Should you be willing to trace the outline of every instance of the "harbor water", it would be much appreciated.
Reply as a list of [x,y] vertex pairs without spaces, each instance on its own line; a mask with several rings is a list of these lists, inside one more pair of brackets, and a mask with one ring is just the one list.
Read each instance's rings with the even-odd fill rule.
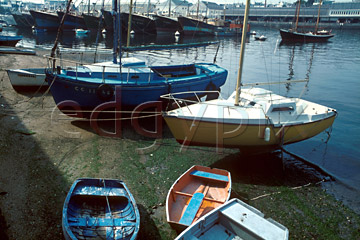
[[[281,43],[279,31],[275,28],[253,27],[258,35],[266,35],[267,41],[255,41],[252,35],[247,40],[242,78],[244,83],[267,82],[276,82],[290,80],[309,79],[308,83],[293,83],[262,86],[282,95],[301,98],[336,109],[339,115],[331,128],[315,137],[305,141],[286,146],[285,149],[320,167],[336,179],[335,184],[324,185],[336,197],[352,206],[360,206],[360,138],[360,129],[357,125],[360,121],[360,30],[334,30],[335,37],[324,43],[288,44]],[[195,62],[213,62],[216,57],[216,63],[229,71],[228,79],[221,89],[222,94],[227,97],[235,90],[238,68],[241,37],[203,38],[176,38],[172,36],[133,36],[130,45],[169,44],[211,41],[218,41],[218,43],[200,47],[162,50],[151,50],[134,52],[129,55],[146,60],[148,64],[156,65],[163,64],[179,64]],[[60,46],[61,50],[82,51],[95,51],[97,38],[99,51],[106,51],[111,52],[112,44],[112,36],[91,34],[85,35],[76,35],[72,33],[66,33],[60,37]],[[5,28],[4,32],[21,35],[25,38],[17,46],[35,49],[40,48],[49,49],[49,54],[57,33],[46,33],[36,34],[19,30],[15,28]]]

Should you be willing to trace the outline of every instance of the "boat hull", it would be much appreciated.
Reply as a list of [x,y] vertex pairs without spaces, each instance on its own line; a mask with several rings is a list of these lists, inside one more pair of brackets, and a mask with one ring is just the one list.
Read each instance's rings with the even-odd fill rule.
[[[94,31],[94,32],[99,30],[100,27],[100,30],[104,29],[105,25],[104,23],[104,19],[101,18],[96,16],[85,14],[83,14],[84,21],[86,25],[87,29],[91,30],[89,31]],[[100,22],[101,19],[101,24]]]
[[30,13],[33,18],[35,22],[35,28],[40,31],[57,31],[59,27],[60,23],[58,16],[55,14],[30,10]]
[[[202,216],[225,203],[230,198],[231,186],[232,185],[230,172],[225,170],[195,165],[189,169],[177,179],[168,192],[166,203],[166,214],[168,223],[178,232],[182,231]],[[198,207],[193,213],[194,218],[189,220],[186,224],[183,220],[187,213],[186,212],[191,210],[191,201],[195,195],[200,193],[204,195],[202,201]],[[219,179],[200,177],[195,172],[200,173],[204,176],[212,176],[210,175],[220,176]]]
[[192,36],[197,35],[211,35],[209,36],[215,35],[216,29],[217,28],[213,25],[208,24],[204,22],[193,19],[188,18],[184,17],[178,17],[178,20],[183,30],[184,35]]
[[11,83],[14,89],[23,91],[30,90],[36,90],[40,88],[48,89],[48,85],[45,81],[46,76],[45,73],[45,69],[43,68],[35,68],[31,69],[11,69],[7,70],[7,73],[9,77]]
[[279,240],[286,240],[289,236],[289,232],[287,228],[272,219],[266,219],[263,213],[251,206],[235,198],[229,201],[223,205],[205,215],[179,235],[175,240],[194,239],[202,240],[209,239],[235,239],[252,240],[256,239]]
[[289,30],[281,29],[279,30],[283,42],[324,42],[333,37],[335,36],[332,34],[313,34],[307,33],[293,32]]
[[[131,18],[132,19],[131,26],[131,30],[135,32],[135,34],[155,35],[157,34],[156,28],[155,21],[147,17],[138,15],[132,15]],[[121,15],[122,27],[123,31],[127,31],[128,27],[129,15],[128,13],[121,13]]]
[[[67,14],[64,20],[63,30],[69,30],[82,29],[87,30],[87,26],[86,25],[83,17],[81,16],[77,16],[69,14]],[[57,12],[57,14],[59,19],[59,23],[61,21],[65,13],[60,11]]]
[[136,239],[139,230],[140,222],[140,215],[135,201],[124,182],[119,180],[107,179],[102,179],[82,178],[75,181],[70,189],[63,206],[62,222],[62,226],[65,239],[71,240],[82,239],[92,239],[97,236],[97,239]]
[[[278,149],[283,145],[289,144],[305,140],[318,134],[330,127],[333,123],[336,117],[336,112],[329,113],[329,117],[320,120],[302,124],[278,126],[261,124],[248,124],[244,123],[232,124],[223,123],[222,121],[217,122],[210,122],[179,118],[173,116],[165,115],[164,118],[172,133],[176,140],[181,144],[185,145],[206,146],[224,148],[236,148],[243,149],[244,151],[253,149],[259,151],[259,149],[269,151]],[[270,128],[270,140],[266,142],[264,134],[266,128]],[[190,126],[195,127],[193,131],[195,133],[190,132]]]
[[13,13],[12,16],[13,16],[16,23],[16,26],[19,28],[32,28],[35,24],[35,22],[31,15],[28,13]]
[[[194,65],[165,66],[166,67],[152,67],[153,71],[157,72],[162,71],[164,77],[160,77],[153,72],[149,74],[149,70],[145,73],[133,73],[128,76],[127,70],[123,70],[122,81],[119,74],[115,79],[106,77],[104,81],[101,78],[81,77],[80,72],[76,78],[76,73],[72,73],[73,77],[62,74],[53,73],[50,71],[46,71],[46,78],[51,92],[56,103],[60,104],[67,101],[74,102],[84,110],[92,110],[104,103],[118,101],[122,107],[133,108],[143,103],[147,102],[160,101],[160,96],[169,92],[202,91],[210,87],[210,90],[217,90],[225,83],[227,75],[226,70],[214,64],[197,64],[198,71],[205,70],[206,72],[196,75],[176,76],[168,78],[164,76],[172,73],[174,69],[180,69],[184,70],[186,66],[191,69]],[[103,86],[106,82],[107,89],[104,93]],[[110,72],[108,77],[115,77]],[[100,77],[103,73],[99,73]]]
[[157,34],[160,35],[165,35],[170,34],[174,35],[177,32],[181,33],[182,32],[182,28],[180,24],[177,20],[171,19],[172,18],[156,15],[154,16],[153,17],[155,22]]
[[15,47],[16,44],[21,40],[22,40],[22,36],[7,36],[1,35],[0,38],[0,46],[10,46]]

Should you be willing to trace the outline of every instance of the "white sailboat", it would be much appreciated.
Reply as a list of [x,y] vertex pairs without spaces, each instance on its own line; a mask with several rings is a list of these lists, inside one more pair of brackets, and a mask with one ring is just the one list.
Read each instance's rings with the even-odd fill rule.
[[253,150],[257,151],[278,149],[283,145],[298,142],[312,137],[320,133],[332,125],[337,114],[336,110],[325,106],[297,98],[291,98],[280,96],[266,89],[256,87],[256,88],[241,89],[241,78],[246,38],[249,4],[247,4],[245,11],[240,55],[238,76],[236,90],[229,98],[225,99],[220,98],[209,101],[203,101],[198,97],[199,93],[193,92],[194,96],[198,101],[191,102],[178,98],[184,93],[174,94],[168,94],[161,97],[171,100],[179,107],[164,113],[163,116],[167,124],[177,141],[185,146],[189,145],[237,148],[245,150]]

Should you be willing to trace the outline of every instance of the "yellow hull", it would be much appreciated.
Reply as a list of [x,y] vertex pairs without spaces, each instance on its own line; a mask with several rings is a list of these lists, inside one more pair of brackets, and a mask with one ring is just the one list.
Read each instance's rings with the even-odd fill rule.
[[[239,125],[231,124],[189,120],[178,118],[171,116],[163,116],[172,133],[178,142],[184,145],[209,146],[223,148],[221,147],[234,148],[260,147],[269,148],[278,148],[282,145],[298,142],[312,137],[320,133],[332,125],[336,116],[336,114],[328,118],[312,122],[295,125],[291,125],[282,127],[276,127],[272,124],[266,125]],[[268,141],[266,141],[265,128],[269,128],[270,132]]]

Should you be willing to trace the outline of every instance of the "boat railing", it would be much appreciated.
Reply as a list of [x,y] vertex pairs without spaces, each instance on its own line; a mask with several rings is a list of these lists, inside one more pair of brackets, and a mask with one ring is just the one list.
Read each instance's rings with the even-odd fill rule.
[[[80,73],[84,73],[84,65],[89,65],[92,63],[85,63],[82,58],[78,61],[71,59],[66,59],[61,56],[59,57],[53,57],[46,55],[44,56],[48,59],[47,68],[55,74],[60,74],[62,69],[69,70],[73,71],[76,79],[80,76]],[[125,80],[127,84],[131,78],[130,74],[132,71],[140,73],[147,73],[143,70],[148,68],[148,77],[147,82],[150,83],[152,78],[152,73],[157,72],[147,66],[143,65],[135,66],[137,65],[131,65],[127,66],[121,65],[111,65],[98,63],[93,67],[98,69],[101,74],[102,82],[105,83],[107,78],[105,74],[107,69],[117,70],[115,72],[120,74],[124,73],[128,74],[127,75]],[[139,78],[134,78],[136,85],[139,81]],[[166,76],[161,75],[161,73],[156,73],[159,75],[167,79]],[[89,67],[89,73],[91,73],[91,69]]]

